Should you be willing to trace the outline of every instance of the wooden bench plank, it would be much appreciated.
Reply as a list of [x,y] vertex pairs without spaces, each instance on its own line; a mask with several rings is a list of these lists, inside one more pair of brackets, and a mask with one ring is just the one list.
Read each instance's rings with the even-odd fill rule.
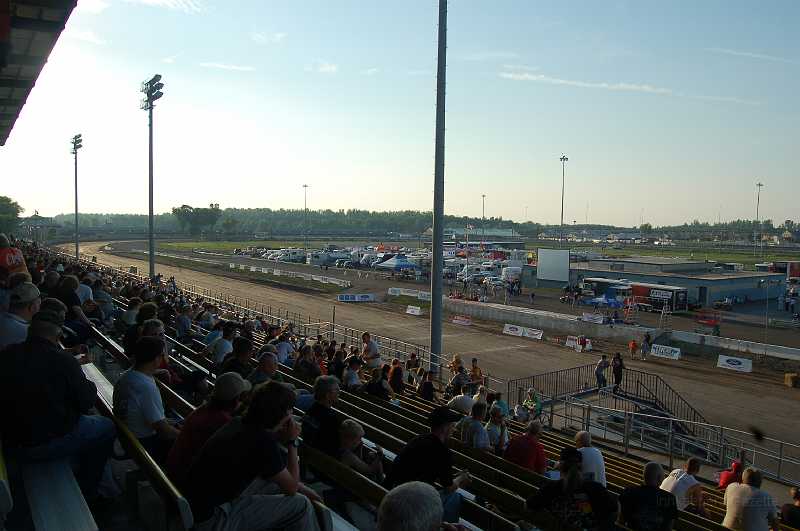
[[24,464],[22,470],[25,488],[34,524],[37,530],[46,531],[94,531],[98,528],[82,494],[69,464],[66,460]]

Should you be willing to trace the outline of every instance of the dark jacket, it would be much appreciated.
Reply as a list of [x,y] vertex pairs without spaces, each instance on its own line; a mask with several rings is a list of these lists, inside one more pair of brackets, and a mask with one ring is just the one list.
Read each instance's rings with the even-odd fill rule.
[[72,431],[80,415],[85,413],[96,403],[96,385],[86,378],[77,360],[68,352],[46,340],[38,338],[29,338],[26,342],[9,347],[0,354],[0,432],[3,438],[3,444],[9,447],[22,446],[28,447],[41,445]]

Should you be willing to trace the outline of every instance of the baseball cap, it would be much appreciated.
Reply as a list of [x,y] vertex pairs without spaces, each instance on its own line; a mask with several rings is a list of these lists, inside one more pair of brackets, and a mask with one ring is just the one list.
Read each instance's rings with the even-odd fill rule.
[[250,382],[243,379],[241,375],[235,372],[228,372],[217,377],[213,393],[213,397],[224,401],[232,400],[238,397],[244,392],[250,391],[252,387]]
[[15,287],[10,294],[10,303],[29,303],[33,302],[40,297],[40,290],[31,282],[23,282]]
[[432,428],[440,426],[447,423],[458,422],[464,416],[446,407],[441,406],[432,410],[429,416],[429,423]]

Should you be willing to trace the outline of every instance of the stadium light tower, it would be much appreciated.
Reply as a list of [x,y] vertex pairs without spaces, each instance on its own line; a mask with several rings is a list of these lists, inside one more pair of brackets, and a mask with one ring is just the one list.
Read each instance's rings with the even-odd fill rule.
[[446,77],[446,50],[447,0],[438,0],[438,42],[435,143],[434,194],[432,235],[433,247],[431,274],[430,350],[430,370],[437,376],[441,376],[442,334],[443,257],[444,189],[445,138],[445,99]]
[[75,240],[75,257],[77,261],[79,258],[79,225],[78,202],[78,150],[83,147],[82,144],[82,134],[75,134],[71,140],[72,148],[71,152],[74,157],[74,177],[75,199],[75,232],[74,236]]
[[486,194],[482,194],[482,238],[481,246],[482,248],[485,244],[485,202]]
[[307,197],[307,190],[310,185],[304,184],[302,186],[304,190],[304,250],[307,254],[308,250],[308,220]]
[[154,224],[153,187],[153,110],[155,101],[162,97],[164,84],[160,82],[162,75],[156,74],[149,80],[142,83],[141,87],[141,91],[144,95],[140,108],[148,112],[149,138],[149,215],[148,222],[149,226],[148,230],[149,252],[149,275],[151,279],[155,278],[155,259]]
[[565,164],[568,160],[568,157],[563,153],[559,160],[561,161],[562,165],[562,180],[561,203],[560,232],[559,235],[559,247],[563,246],[563,242],[564,218],[563,220],[564,212],[564,203],[565,181]]
[[[757,200],[756,221],[759,232],[763,232],[760,225],[760,211],[759,213],[760,205],[760,196],[761,188],[764,187],[764,183],[758,182],[756,183],[757,191]],[[756,229],[754,226],[754,256],[756,255],[756,251],[758,244],[759,240],[764,240],[763,239],[763,234],[759,234],[760,237],[757,237],[756,233]],[[762,241],[762,246],[764,242]]]

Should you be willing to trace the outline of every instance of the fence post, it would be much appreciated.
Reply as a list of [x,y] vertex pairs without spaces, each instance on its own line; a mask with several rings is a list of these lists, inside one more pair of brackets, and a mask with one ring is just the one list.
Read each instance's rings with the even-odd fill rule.
[[784,443],[782,440],[779,445],[779,451],[777,467],[777,479],[781,481],[782,463],[782,462],[784,458]]
[[630,414],[626,411],[624,414],[624,431],[623,435],[624,449],[624,454],[627,456],[629,453],[630,425]]
[[725,455],[724,432],[724,427],[720,425],[719,432],[719,452],[718,463],[721,467],[725,465]]
[[588,405],[586,409],[585,424],[585,428],[584,426],[585,431],[589,432],[590,430],[591,414],[591,405]]
[[551,397],[550,406],[549,426],[551,430],[553,429],[554,417],[554,407],[555,399]]
[[336,314],[336,308],[334,304],[332,307],[332,319],[331,336],[331,340],[335,339]]
[[673,459],[673,419],[670,417],[669,426],[668,442],[669,446],[669,466],[670,470],[674,470]]

